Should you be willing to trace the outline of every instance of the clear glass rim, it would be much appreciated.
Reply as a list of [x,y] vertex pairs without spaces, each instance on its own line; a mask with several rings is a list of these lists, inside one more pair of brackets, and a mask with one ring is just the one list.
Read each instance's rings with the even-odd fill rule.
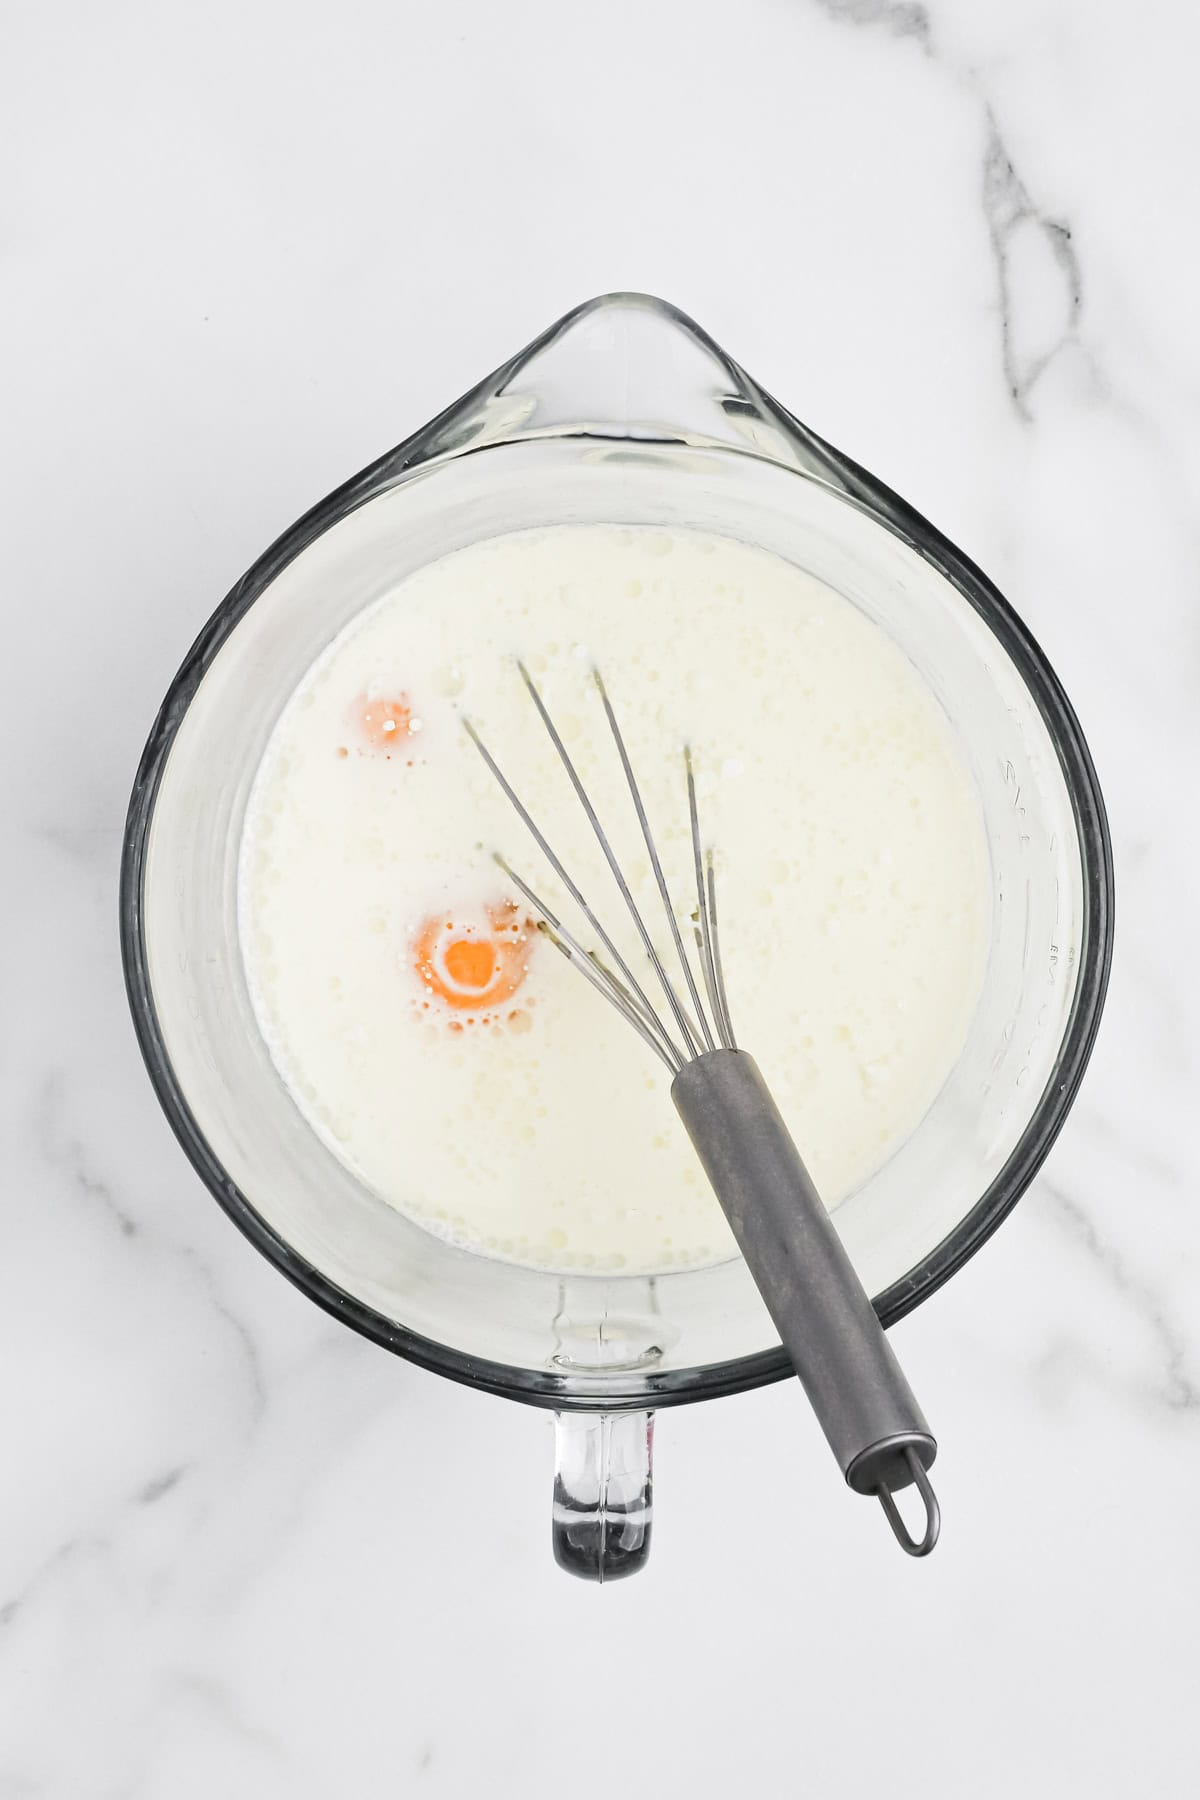
[[[601,301],[575,309],[460,402],[322,500],[266,550],[214,611],[174,678],[151,730],[134,782],[123,841],[119,904],[121,948],[126,991],[142,1056],[162,1109],[193,1167],[220,1205],[262,1254],[323,1309],[373,1341],[422,1367],[499,1395],[551,1408],[606,1411],[684,1403],[728,1395],[783,1378],[794,1372],[782,1347],[693,1369],[641,1372],[637,1386],[618,1394],[579,1391],[565,1374],[492,1362],[433,1341],[387,1318],[334,1284],[266,1223],[221,1165],[190,1110],[167,1053],[150,986],[143,900],[148,840],[161,776],[179,726],[211,662],[240,620],[286,565],[332,525],[435,452],[445,421],[478,396],[502,385],[536,351]],[[939,1288],[984,1244],[1033,1181],[1069,1113],[1093,1048],[1106,994],[1112,954],[1114,885],[1111,844],[1104,803],[1086,740],[1061,684],[1036,640],[987,577],[909,505],[803,426],[761,390],[755,390],[837,474],[845,503],[871,513],[949,580],[1004,647],[1037,706],[1056,751],[1080,842],[1083,928],[1076,989],[1066,1031],[1038,1105],[1004,1166],[962,1220],[921,1262],[874,1299],[883,1326],[892,1325]],[[736,379],[752,385],[700,329],[670,306],[646,296],[643,302],[661,311],[706,344]]]

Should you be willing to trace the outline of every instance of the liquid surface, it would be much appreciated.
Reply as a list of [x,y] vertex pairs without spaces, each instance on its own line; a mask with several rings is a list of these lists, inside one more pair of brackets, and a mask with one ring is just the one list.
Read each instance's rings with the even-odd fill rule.
[[682,749],[693,746],[704,835],[715,851],[722,947],[734,1029],[761,1066],[827,1205],[833,1206],[884,1162],[919,1122],[957,1058],[983,977],[989,913],[988,857],[976,792],[940,706],[897,646],[843,598],[776,557],[712,535],[579,525],[494,539],[425,567],[349,627],[314,666],[282,712],[254,784],[241,853],[240,922],[253,1005],[278,1068],[314,1129],[379,1195],[430,1229],[491,1256],[558,1269],[652,1271],[713,1262],[736,1251],[670,1101],[668,1071],[535,927],[531,910],[492,859],[499,849],[590,947],[595,941],[462,730],[469,717],[650,992],[652,977],[587,824],[514,665],[519,655],[533,672],[666,957],[668,929],[590,670],[603,671],[639,778],[686,941],[695,904]]

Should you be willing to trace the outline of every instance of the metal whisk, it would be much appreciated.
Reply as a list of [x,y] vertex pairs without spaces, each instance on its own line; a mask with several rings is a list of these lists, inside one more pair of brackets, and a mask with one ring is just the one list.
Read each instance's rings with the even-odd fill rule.
[[[877,1495],[899,1544],[912,1556],[925,1556],[937,1542],[941,1513],[927,1474],[938,1448],[755,1061],[735,1041],[721,962],[713,856],[702,845],[692,753],[683,753],[696,895],[694,930],[699,983],[676,914],[641,794],[611,700],[599,671],[593,675],[634,806],[683,976],[684,995],[665,966],[577,770],[527,667],[517,664],[521,676],[598,841],[666,1000],[665,1014],[654,1003],[470,721],[463,721],[471,740],[612,962],[585,946],[500,854],[495,861],[538,914],[550,940],[622,1016],[672,1073],[671,1095],[765,1304],[849,1485],[857,1493]],[[900,1516],[893,1495],[915,1483],[925,1506],[925,1533],[914,1538]]]

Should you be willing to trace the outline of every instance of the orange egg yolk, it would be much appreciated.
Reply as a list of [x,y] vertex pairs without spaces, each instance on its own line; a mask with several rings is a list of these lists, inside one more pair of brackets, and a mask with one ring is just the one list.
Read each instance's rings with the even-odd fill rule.
[[522,920],[516,906],[506,904],[489,907],[482,918],[453,921],[441,915],[426,920],[416,935],[412,963],[428,994],[458,1012],[481,1013],[500,1005],[514,996],[525,977],[531,948],[529,920]]
[[458,987],[469,992],[484,993],[490,988],[497,972],[498,957],[495,947],[489,942],[480,939],[460,938],[451,941],[445,948],[443,955],[445,969],[451,981]]
[[377,749],[390,749],[410,736],[412,725],[411,708],[405,695],[389,698],[365,699],[358,704],[358,720],[362,733],[368,744]]

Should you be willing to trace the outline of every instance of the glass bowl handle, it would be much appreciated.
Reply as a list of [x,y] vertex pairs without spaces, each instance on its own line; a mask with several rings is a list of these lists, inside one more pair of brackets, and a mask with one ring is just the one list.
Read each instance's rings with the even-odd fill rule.
[[565,1412],[556,1416],[556,1455],[552,1516],[552,1537],[555,1560],[562,1569],[585,1580],[601,1582],[622,1578],[639,1570],[647,1560],[651,1535],[653,1414],[646,1412],[597,1413]]

